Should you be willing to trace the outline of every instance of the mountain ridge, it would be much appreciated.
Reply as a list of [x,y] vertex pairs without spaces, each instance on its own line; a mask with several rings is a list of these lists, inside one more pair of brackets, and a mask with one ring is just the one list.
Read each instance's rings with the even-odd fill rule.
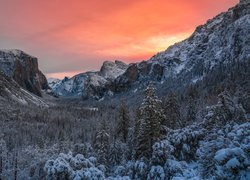
[[124,72],[115,78],[104,83],[100,83],[95,87],[93,83],[91,86],[91,90],[83,87],[78,95],[84,97],[84,99],[92,98],[96,99],[100,99],[104,97],[128,91],[136,91],[139,89],[143,89],[150,80],[162,87],[170,87],[178,84],[182,87],[186,84],[191,84],[203,80],[209,72],[217,68],[223,64],[227,65],[237,62],[247,62],[250,57],[250,44],[249,40],[250,28],[250,5],[249,1],[242,0],[239,4],[231,8],[226,12],[221,13],[213,18],[208,20],[205,24],[197,27],[190,37],[169,47],[164,51],[158,53],[151,57],[148,61],[144,61],[137,63],[131,63]]
[[113,61],[115,62],[109,61],[104,61],[102,66],[99,71],[90,71],[83,73],[78,74],[70,78],[65,77],[63,80],[54,79],[49,79],[49,84],[52,89],[54,93],[60,96],[78,97],[89,98],[90,95],[91,96],[96,99],[100,98],[99,97],[99,96],[103,96],[105,94],[101,94],[104,89],[105,85],[110,82],[117,78],[120,75],[127,69],[127,65],[121,61],[117,60]]

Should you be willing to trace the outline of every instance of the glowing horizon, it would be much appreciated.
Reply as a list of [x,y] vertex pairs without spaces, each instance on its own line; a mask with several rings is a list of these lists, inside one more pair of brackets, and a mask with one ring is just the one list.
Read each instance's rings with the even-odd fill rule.
[[46,0],[42,1],[24,0],[7,0],[9,1],[0,0],[0,49],[20,49],[39,58],[39,68],[49,77],[62,78],[65,76],[72,76],[76,73],[92,70],[98,70],[101,66],[103,61],[108,60],[121,60],[127,63],[148,59],[158,52],[167,49],[167,47],[188,37],[198,25],[203,24],[209,19],[235,5],[239,0],[225,0],[215,1],[205,0],[201,1],[197,0],[192,0],[188,1],[182,0],[158,0],[154,1],[148,0],[127,1],[115,0],[109,0],[105,1],[97,0],[87,1],[79,0],[75,0],[69,3],[65,0]]

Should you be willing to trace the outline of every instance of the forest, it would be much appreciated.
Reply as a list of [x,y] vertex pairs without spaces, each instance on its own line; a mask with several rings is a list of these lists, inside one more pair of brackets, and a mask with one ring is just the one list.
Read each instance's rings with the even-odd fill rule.
[[[84,101],[77,99],[47,99],[53,104],[48,107],[23,106],[10,101],[8,105],[1,105],[0,117],[1,121],[1,142],[0,171],[1,179],[176,179],[180,178],[195,179],[249,179],[249,150],[250,146],[249,99],[249,63],[243,65],[220,68],[205,79],[178,91],[165,91],[165,96],[162,88],[153,82],[149,82],[139,100],[127,95],[101,101]],[[212,79],[217,72],[219,78],[227,74],[227,78],[220,78]],[[233,72],[230,67],[238,67]],[[213,82],[211,86],[206,84]]]

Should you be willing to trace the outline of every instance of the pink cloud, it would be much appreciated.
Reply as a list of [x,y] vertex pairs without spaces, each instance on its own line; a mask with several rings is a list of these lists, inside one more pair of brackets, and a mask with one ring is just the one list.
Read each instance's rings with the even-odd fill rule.
[[111,59],[120,59],[126,62],[130,62],[148,58],[159,51],[166,49],[168,46],[187,37],[194,30],[196,26],[205,23],[207,19],[211,18],[221,12],[236,4],[238,0],[222,0],[218,1],[204,0],[192,0],[188,1],[184,0],[158,0],[154,1],[148,0],[130,0],[126,1],[122,0],[106,0],[108,1],[96,0],[87,1],[79,0],[70,1],[64,0],[45,0],[41,1],[25,0],[9,0],[0,2],[0,48],[17,48],[22,49],[33,55],[38,56],[41,69],[47,74],[58,77],[67,73],[98,69],[104,60]]

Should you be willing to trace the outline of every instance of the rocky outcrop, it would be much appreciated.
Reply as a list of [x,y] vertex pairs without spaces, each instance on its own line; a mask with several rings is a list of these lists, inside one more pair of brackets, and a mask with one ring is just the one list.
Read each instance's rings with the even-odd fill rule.
[[109,61],[105,61],[102,66],[100,70],[99,75],[107,79],[112,80],[113,80],[119,76],[124,73],[128,66],[128,65],[124,63],[121,61],[116,60],[115,62]]
[[18,84],[17,83],[13,78],[6,76],[4,73],[0,72],[0,106],[12,105],[10,104],[12,103],[17,104],[31,106],[29,105],[43,107],[47,107],[49,106],[44,100],[37,96],[25,90]]
[[18,50],[0,50],[0,69],[5,75],[14,79],[20,86],[29,91],[39,96],[41,96],[41,90],[43,89],[47,89],[48,85],[47,80],[43,73],[38,69],[38,62],[37,58],[29,55],[22,51]]

